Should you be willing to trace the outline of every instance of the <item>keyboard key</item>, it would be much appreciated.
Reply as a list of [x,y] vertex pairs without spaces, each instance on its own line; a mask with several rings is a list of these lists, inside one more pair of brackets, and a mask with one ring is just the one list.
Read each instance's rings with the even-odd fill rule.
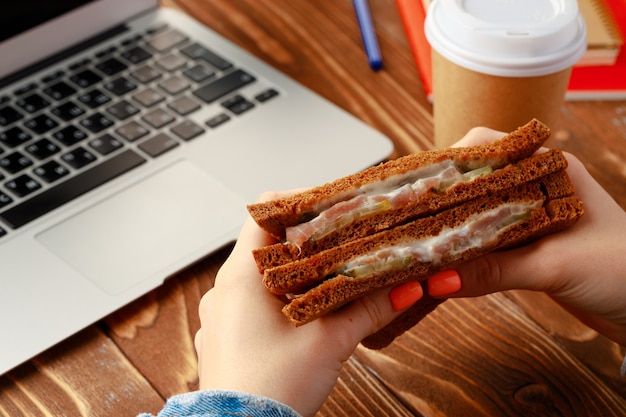
[[90,141],[89,146],[98,152],[102,155],[107,155],[112,152],[122,147],[123,145],[120,141],[110,134],[107,133],[97,138]]
[[73,119],[85,113],[86,111],[72,101],[68,101],[63,104],[56,107],[51,110],[51,113],[63,120],[68,121]]
[[229,120],[230,120],[230,118],[227,114],[223,113],[221,113],[209,119],[205,122],[209,127],[214,128],[224,123]]
[[191,113],[197,110],[201,107],[199,103],[192,99],[186,96],[181,96],[168,104],[168,107],[175,111],[177,113],[181,115],[186,115]]
[[96,64],[96,68],[101,71],[105,74],[109,76],[114,75],[128,68],[128,66],[115,58],[111,58]]
[[152,57],[152,54],[143,48],[138,46],[135,46],[121,53],[122,57],[133,64],[137,64],[142,62]]
[[72,125],[71,125],[54,133],[52,136],[66,146],[71,146],[87,138],[87,134],[83,131]]
[[0,208],[4,207],[13,202],[13,199],[7,194],[1,191],[0,192]]
[[167,97],[152,88],[146,88],[146,89],[132,96],[134,100],[135,100],[145,107],[151,107],[164,100]]
[[58,123],[46,115],[42,114],[38,116],[25,122],[25,126],[29,129],[35,133],[40,134],[45,133],[54,128],[58,127]]
[[164,133],[161,133],[145,141],[139,145],[140,150],[141,149],[149,155],[153,157],[156,157],[178,146],[180,144],[168,135]]
[[30,134],[19,127],[16,126],[0,133],[0,143],[1,143],[10,147],[15,147],[27,142],[33,138]]
[[141,34],[135,34],[133,35],[132,35],[128,38],[123,40],[121,43],[124,46],[128,46],[132,44],[140,41],[143,37]]
[[132,77],[141,83],[144,84],[151,82],[161,77],[162,75],[161,73],[149,65],[145,65],[130,73]]
[[238,115],[243,113],[248,110],[252,109],[255,105],[240,95],[236,95],[221,103],[222,106],[228,109],[234,113]]
[[151,111],[143,116],[142,119],[153,127],[158,129],[166,125],[175,121],[175,117],[171,115],[164,110],[159,108]]
[[189,88],[190,84],[183,79],[177,76],[173,76],[164,80],[157,85],[169,94],[172,95],[176,95]]
[[6,235],[7,235],[8,232],[3,228],[0,225],[0,237],[2,237]]
[[41,184],[26,174],[22,174],[22,175],[4,184],[6,189],[7,189],[19,197],[23,197],[41,188]]
[[190,120],[186,120],[182,122],[171,128],[171,131],[183,140],[188,141],[192,139],[206,131],[194,122]]
[[176,30],[172,30],[165,33],[156,36],[147,42],[149,46],[157,51],[162,52],[167,50],[186,41],[189,38],[184,34]]
[[116,132],[126,140],[132,142],[146,135],[151,131],[137,122],[132,121],[116,129]]
[[61,150],[61,148],[51,141],[49,139],[43,138],[34,143],[30,144],[24,149],[36,158],[42,160],[47,158],[53,155]]
[[14,94],[20,96],[32,91],[38,87],[37,83],[32,82],[32,83],[27,84],[19,88],[14,91]]
[[69,169],[57,162],[52,160],[34,169],[33,172],[47,182],[50,183],[54,182],[70,173]]
[[65,82],[61,81],[44,89],[44,93],[46,94],[55,100],[61,100],[74,94],[77,90]]
[[85,93],[78,97],[78,100],[82,103],[93,109],[98,107],[112,100],[109,96],[97,89],[95,89]]
[[187,65],[187,60],[183,57],[177,54],[172,53],[159,58],[156,62],[158,66],[169,72],[171,72],[182,68]]
[[85,58],[74,63],[69,66],[70,70],[74,71],[84,67],[90,64],[91,63],[91,59],[87,58]]
[[102,50],[101,50],[94,54],[96,58],[103,58],[106,56],[110,55],[116,51],[117,51],[117,47],[113,45],[111,46],[109,46]]
[[7,106],[0,108],[0,126],[7,126],[16,121],[24,117],[22,114],[11,106]]
[[41,80],[44,84],[46,84],[56,80],[64,76],[65,72],[61,70],[57,70],[43,77]]
[[82,147],[79,147],[61,156],[61,159],[76,169],[79,169],[97,160],[97,157]]
[[208,103],[210,103],[224,96],[229,93],[255,81],[255,78],[242,70],[237,70],[221,78],[211,82],[193,92],[199,98]]
[[279,95],[278,91],[272,88],[268,88],[270,89],[265,90],[254,97],[257,101],[261,102],[265,102],[269,100],[274,97],[278,96]]
[[127,101],[123,100],[107,108],[107,112],[113,115],[119,120],[123,120],[139,112],[139,109]]
[[214,71],[203,65],[198,64],[184,71],[183,70],[183,74],[194,82],[199,83],[204,81],[216,75]]
[[116,79],[106,83],[104,85],[105,88],[117,96],[121,96],[137,88],[137,85],[132,82],[124,77],[120,77]]
[[181,50],[182,53],[195,60],[203,60],[221,71],[227,70],[232,67],[231,63],[208,49],[199,43],[195,43]]
[[18,172],[33,164],[32,160],[27,157],[19,152],[14,152],[1,158],[0,159],[0,167],[9,173],[13,174]]
[[30,95],[23,98],[18,99],[16,102],[17,105],[24,110],[29,113],[34,113],[48,106],[50,102],[37,93],[35,93]]
[[127,150],[77,175],[15,206],[0,214],[0,218],[14,228],[18,228],[52,210],[95,188],[144,163],[145,159],[132,150]]
[[154,35],[160,32],[162,32],[166,30],[169,26],[165,23],[160,22],[153,25],[153,26],[146,30],[146,33],[150,35]]
[[75,74],[69,79],[81,88],[86,88],[99,82],[103,79],[101,77],[91,70],[87,69]]
[[97,133],[107,128],[111,127],[114,123],[112,120],[100,113],[95,113],[90,116],[82,120],[81,120],[80,124],[91,131],[93,133]]

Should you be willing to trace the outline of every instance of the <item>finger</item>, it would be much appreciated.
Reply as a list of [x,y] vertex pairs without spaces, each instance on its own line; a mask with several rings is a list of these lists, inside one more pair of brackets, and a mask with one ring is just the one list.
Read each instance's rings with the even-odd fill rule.
[[498,131],[484,127],[474,127],[462,138],[459,141],[452,145],[452,147],[463,147],[474,146],[493,142],[500,139],[506,135],[506,133]]
[[[241,230],[234,249],[233,251],[233,255],[238,256],[241,254],[249,254],[252,250],[277,242],[273,238],[259,227],[249,215]],[[293,195],[303,190],[304,189],[292,189],[294,190],[280,191],[276,191],[266,192],[260,195],[256,202],[257,203],[261,203],[282,198]]]
[[325,317],[326,324],[340,329],[334,329],[332,333],[342,338],[347,348],[357,345],[361,340],[383,328],[404,311],[422,298],[423,293],[419,281],[405,283],[394,288],[383,289],[361,297],[334,313]]

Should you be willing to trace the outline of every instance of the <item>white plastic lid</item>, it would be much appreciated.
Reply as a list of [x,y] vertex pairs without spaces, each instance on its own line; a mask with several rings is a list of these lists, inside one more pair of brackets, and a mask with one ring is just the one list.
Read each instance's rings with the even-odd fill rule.
[[433,49],[447,59],[461,66],[474,71],[497,76],[516,77],[538,76],[553,73],[570,67],[581,58],[587,46],[585,21],[579,13],[577,0],[435,0],[428,11],[425,23],[426,36]]

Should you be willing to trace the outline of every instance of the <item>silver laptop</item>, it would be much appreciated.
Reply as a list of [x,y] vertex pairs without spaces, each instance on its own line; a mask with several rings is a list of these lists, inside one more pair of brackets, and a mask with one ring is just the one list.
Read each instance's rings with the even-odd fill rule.
[[171,275],[234,240],[247,213],[245,207],[264,191],[311,186],[364,168],[387,157],[393,149],[390,140],[180,12],[158,8],[158,0],[87,0],[35,2],[23,0],[0,6],[0,304],[0,375],[159,285]]

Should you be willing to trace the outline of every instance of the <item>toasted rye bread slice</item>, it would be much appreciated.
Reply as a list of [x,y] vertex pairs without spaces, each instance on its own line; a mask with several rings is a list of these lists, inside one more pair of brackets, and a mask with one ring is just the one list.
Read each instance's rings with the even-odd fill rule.
[[552,200],[573,195],[573,186],[565,170],[541,178],[536,181],[523,184],[513,189],[505,190],[499,194],[487,196],[467,202],[436,214],[387,230],[352,241],[342,245],[325,250],[308,258],[265,270],[263,282],[270,291],[276,294],[301,294],[325,280],[349,260],[357,256],[363,255],[379,248],[394,245],[410,239],[416,239],[428,236],[435,236],[445,227],[455,227],[464,222],[471,216],[502,204],[506,201],[537,201]]
[[313,216],[326,206],[328,201],[336,201],[345,197],[364,185],[379,182],[393,176],[449,159],[453,159],[458,166],[467,171],[486,165],[497,169],[531,156],[550,136],[549,128],[534,118],[528,123],[512,132],[494,143],[464,148],[451,148],[426,151],[406,156],[372,167],[360,172],[311,189],[305,192],[281,199],[249,205],[248,210],[255,221],[265,230],[278,239],[285,239],[285,229]]
[[[303,278],[307,275],[315,277],[314,282],[307,282],[308,289],[284,306],[283,312],[295,326],[303,325],[341,307],[347,303],[373,291],[412,280],[424,280],[434,274],[468,260],[476,258],[492,251],[523,244],[551,233],[557,232],[573,225],[583,214],[582,202],[561,186],[547,187],[539,183],[525,184],[517,191],[506,195],[478,199],[423,219],[349,243],[340,248],[326,251],[307,260],[284,266],[284,278]],[[439,262],[427,262],[415,263],[407,268],[391,270],[355,279],[344,275],[338,275],[329,279],[323,279],[339,266],[354,257],[388,245],[405,241],[407,237],[418,238],[437,235],[443,228],[457,226],[473,215],[512,201],[536,201],[545,200],[544,205],[531,211],[525,219],[503,230],[495,241],[454,254],[445,253]],[[387,336],[382,333],[369,341],[389,339],[389,334],[396,336],[408,329],[407,325],[421,318],[418,313],[396,321],[386,330]],[[563,183],[570,183],[564,171],[553,175],[554,179]],[[554,196],[544,195],[550,189],[557,192]],[[270,284],[265,276],[266,285]]]
[[253,255],[261,273],[268,269],[309,257],[316,253],[377,232],[435,213],[481,196],[497,193],[538,179],[549,174],[563,170],[567,167],[567,160],[559,149],[554,149],[543,153],[534,155],[475,179],[469,183],[461,183],[442,192],[432,189],[425,192],[420,199],[407,206],[378,213],[359,219],[344,227],[319,239],[306,241],[300,246],[287,242],[270,245],[254,250]]

